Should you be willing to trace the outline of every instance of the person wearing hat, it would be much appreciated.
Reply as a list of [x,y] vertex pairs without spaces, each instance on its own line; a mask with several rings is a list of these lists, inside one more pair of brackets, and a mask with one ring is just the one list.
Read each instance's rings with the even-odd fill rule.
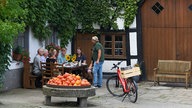
[[98,37],[97,36],[93,36],[92,39],[92,43],[94,44],[92,49],[93,53],[92,52],[93,61],[94,65],[93,63],[93,78],[94,76],[93,81],[93,86],[98,87],[100,87],[98,88],[102,87],[102,81],[103,75],[102,70],[102,66],[104,62],[104,49],[102,45],[99,41]]

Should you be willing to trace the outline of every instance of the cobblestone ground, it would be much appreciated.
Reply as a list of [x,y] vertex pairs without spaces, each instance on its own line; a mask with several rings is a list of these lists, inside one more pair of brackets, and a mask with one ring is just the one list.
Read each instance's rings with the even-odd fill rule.
[[[130,103],[127,97],[122,103],[122,97],[115,97],[108,93],[108,92],[105,86],[105,80],[102,88],[97,88],[96,91],[96,96],[90,97],[88,99],[88,107],[95,108],[191,108],[192,104],[192,88],[186,89],[185,90],[184,85],[180,86],[174,85],[170,85],[164,84],[160,86],[153,86],[153,82],[142,82],[138,83],[138,94],[139,92],[138,101],[135,103]],[[44,96],[41,89],[27,89],[17,88],[19,89],[15,89],[8,92],[0,93],[0,108],[63,108],[61,107],[70,108],[75,108],[77,107],[76,98],[57,97],[53,97],[52,100],[52,105],[50,106],[46,106],[43,104],[44,98]]]

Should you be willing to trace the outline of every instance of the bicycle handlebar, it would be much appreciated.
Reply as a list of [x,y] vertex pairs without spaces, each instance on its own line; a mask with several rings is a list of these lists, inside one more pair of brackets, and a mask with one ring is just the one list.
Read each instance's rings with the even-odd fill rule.
[[[118,65],[119,65],[124,61],[121,61],[116,64],[113,64],[113,67],[111,69],[112,71],[113,69],[118,67]],[[144,61],[143,61],[142,61],[138,64],[141,66],[143,62],[144,64]]]
[[113,67],[111,69],[112,71],[113,69],[118,67],[118,65],[119,65],[124,61],[121,61],[116,64],[113,64]]

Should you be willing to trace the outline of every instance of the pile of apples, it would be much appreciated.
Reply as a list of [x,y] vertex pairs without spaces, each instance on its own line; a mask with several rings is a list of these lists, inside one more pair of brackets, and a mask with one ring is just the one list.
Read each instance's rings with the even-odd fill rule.
[[80,79],[82,78],[78,75],[67,73],[66,73],[62,75],[58,75],[57,77],[54,77],[47,82],[47,84],[61,86],[90,86],[91,85],[90,82],[89,83],[87,79]]

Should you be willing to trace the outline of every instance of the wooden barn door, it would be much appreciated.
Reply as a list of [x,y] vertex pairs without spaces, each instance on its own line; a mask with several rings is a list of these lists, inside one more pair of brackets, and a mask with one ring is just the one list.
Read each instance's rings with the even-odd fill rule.
[[87,64],[89,65],[91,61],[92,52],[91,51],[93,45],[91,41],[93,35],[94,36],[93,34],[85,34],[77,33],[77,34],[74,38],[74,50],[76,53],[76,49],[79,47],[80,47],[82,51],[85,55],[87,60]]
[[[153,68],[157,66],[157,63],[158,59],[168,59],[183,60],[187,60],[191,61],[192,59],[192,42],[190,42],[192,39],[192,20],[189,19],[192,17],[192,9],[189,8],[191,7],[192,8],[192,0],[145,0],[145,2],[142,8],[142,26],[143,52],[145,64],[147,79],[149,80],[153,80]],[[172,80],[174,79],[169,79]]]
[[177,50],[176,55],[177,59],[182,60],[188,60],[192,61],[192,0],[175,0],[176,6],[176,36],[177,38],[176,43],[177,41],[176,46]]

